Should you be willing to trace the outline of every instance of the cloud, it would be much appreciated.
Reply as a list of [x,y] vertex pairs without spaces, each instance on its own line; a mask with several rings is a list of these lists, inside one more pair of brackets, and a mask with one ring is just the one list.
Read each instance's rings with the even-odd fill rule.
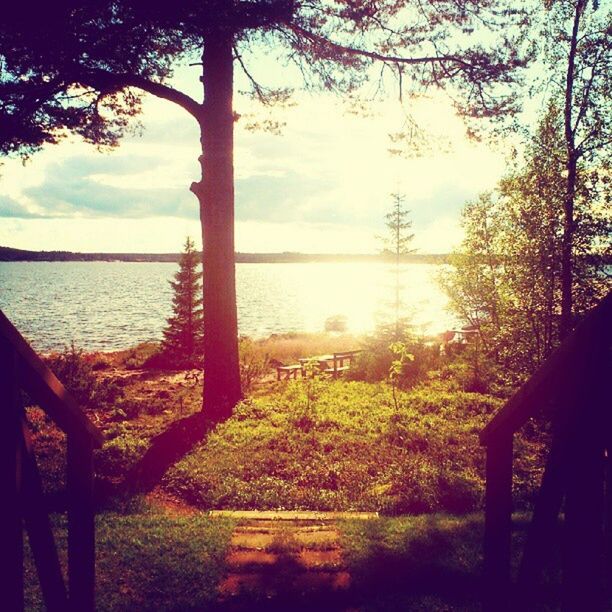
[[[162,168],[164,160],[156,157],[134,157],[122,156],[101,158],[99,166],[87,158],[71,157],[48,166],[43,181],[39,184],[24,190],[24,195],[44,208],[47,217],[106,217],[139,218],[162,216],[198,218],[198,210],[195,198],[188,190],[187,185],[182,188],[153,186],[141,176],[144,171],[154,173]],[[120,177],[122,186],[111,184]]]
[[[390,156],[388,134],[402,122],[383,105],[369,119],[347,114],[337,102],[324,97],[300,99],[300,105],[276,113],[288,125],[281,136],[245,130],[243,120],[235,125],[235,169],[237,249],[258,251],[275,250],[330,250],[376,251],[375,235],[384,233],[384,216],[391,206],[390,193],[398,191],[405,195],[416,235],[427,237],[421,250],[434,250],[436,220],[457,219],[462,203],[494,185],[504,166],[489,150],[458,140],[456,149],[409,160]],[[24,169],[17,164],[10,165],[10,175],[0,183],[0,217],[60,220],[83,219],[100,220],[100,227],[108,228],[107,220],[156,220],[150,224],[129,224],[136,231],[145,231],[145,226],[163,229],[162,219],[167,219],[168,231],[184,222],[198,224],[198,202],[187,187],[200,176],[198,126],[185,112],[159,100],[145,106],[143,137],[127,137],[118,149],[104,156],[88,146],[73,142],[47,148]],[[88,222],[88,237],[93,241],[89,250],[103,250],[101,234]],[[452,117],[440,114],[443,129],[455,135]],[[134,239],[145,250],[152,250],[149,235]],[[438,112],[430,104],[423,106],[430,121]],[[55,248],[64,248],[60,237]]]
[[45,216],[33,211],[29,210],[27,206],[10,197],[6,196],[0,195],[0,217],[6,218],[27,219],[41,218]]

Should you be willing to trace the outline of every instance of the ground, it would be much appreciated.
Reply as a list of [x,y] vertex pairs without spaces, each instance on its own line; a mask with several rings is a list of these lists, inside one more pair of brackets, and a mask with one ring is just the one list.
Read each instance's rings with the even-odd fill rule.
[[[312,379],[276,383],[271,376],[258,382],[230,420],[220,425],[169,470],[152,493],[143,498],[112,496],[101,499],[97,527],[97,601],[100,610],[251,610],[256,600],[262,609],[417,610],[479,609],[482,528],[483,452],[478,443],[478,432],[503,402],[499,398],[454,387],[443,377],[433,376],[406,390],[394,390],[385,382]],[[152,438],[175,420],[200,410],[201,376],[198,372],[177,372],[142,368],[146,356],[135,350],[116,355],[84,355],[89,370],[79,375],[99,402],[85,403],[87,415],[104,431],[107,443],[95,455],[97,485],[118,485],[147,449]],[[37,408],[28,409],[39,465],[49,494],[64,488],[64,438]],[[516,500],[527,505],[539,478],[544,441],[538,432],[527,430],[517,439]],[[379,512],[381,516],[365,521],[336,516],[280,522],[263,516],[248,519],[209,512],[221,509]],[[27,598],[29,609],[39,609],[35,575],[29,562]],[[55,529],[65,564],[65,517],[54,516]],[[520,539],[525,527],[519,522],[515,536]]]

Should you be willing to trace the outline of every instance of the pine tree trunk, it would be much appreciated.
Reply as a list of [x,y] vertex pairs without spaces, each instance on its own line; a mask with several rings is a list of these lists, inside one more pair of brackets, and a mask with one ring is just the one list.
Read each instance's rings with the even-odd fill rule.
[[203,410],[207,419],[218,422],[229,418],[235,405],[242,398],[239,372],[235,278],[233,142],[233,61],[232,34],[228,32],[213,32],[206,35],[203,56],[203,79],[205,98],[200,122],[202,150],[200,161],[202,168],[202,180],[192,185],[192,190],[199,199],[203,246],[204,346],[204,377]]

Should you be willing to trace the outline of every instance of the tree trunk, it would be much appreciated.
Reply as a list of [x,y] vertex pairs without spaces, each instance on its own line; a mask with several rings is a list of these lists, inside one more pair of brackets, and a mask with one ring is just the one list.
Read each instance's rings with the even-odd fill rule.
[[562,242],[561,267],[561,301],[560,338],[561,342],[572,331],[573,323],[573,253],[574,223],[574,205],[577,176],[577,167],[578,155],[575,144],[575,127],[572,121],[572,112],[574,97],[573,92],[576,56],[581,15],[586,4],[586,0],[578,0],[575,7],[574,16],[566,76],[564,114],[564,133],[567,159],[566,163],[567,177],[564,201],[564,220]]
[[564,205],[564,217],[562,241],[561,266],[561,303],[560,336],[560,342],[572,331],[573,325],[573,248],[574,226],[574,205],[576,178],[576,156],[569,152],[568,146],[567,178],[566,191]]
[[204,41],[203,62],[204,105],[200,121],[201,133],[202,155],[199,159],[202,167],[202,180],[192,185],[192,190],[199,199],[203,246],[204,344],[204,377],[203,408],[206,418],[214,422],[220,422],[230,417],[234,406],[242,398],[239,371],[235,277],[233,153],[233,38],[231,33],[224,31],[207,33]]

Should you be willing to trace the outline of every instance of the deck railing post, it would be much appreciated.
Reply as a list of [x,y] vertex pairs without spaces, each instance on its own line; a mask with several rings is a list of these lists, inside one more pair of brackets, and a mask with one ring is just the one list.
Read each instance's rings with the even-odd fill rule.
[[568,486],[565,504],[565,515],[563,557],[563,576],[562,611],[569,612],[595,611],[604,609],[603,592],[603,582],[604,532],[603,528],[604,510],[604,454],[603,445],[598,444],[596,432],[589,432],[576,446],[568,476]]
[[0,489],[2,493],[2,501],[0,513],[0,569],[2,576],[0,583],[0,600],[2,608],[12,612],[22,610],[24,606],[23,595],[23,523],[21,507],[21,410],[17,377],[17,354],[9,343],[0,338]]
[[488,611],[499,611],[508,608],[510,572],[511,533],[513,434],[492,437],[488,442],[486,456],[486,497],[484,551],[484,589],[483,610]]
[[95,515],[93,501],[93,450],[91,440],[80,438],[68,433],[67,462],[68,509],[68,571],[70,607],[73,612],[93,612],[95,608]]

